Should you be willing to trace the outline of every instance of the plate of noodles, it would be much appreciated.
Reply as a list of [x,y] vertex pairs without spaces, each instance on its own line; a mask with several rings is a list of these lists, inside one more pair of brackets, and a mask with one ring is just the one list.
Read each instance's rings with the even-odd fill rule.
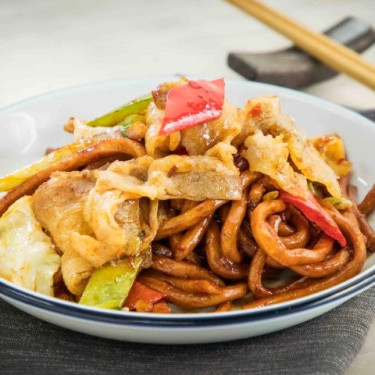
[[375,235],[373,231],[372,212],[375,207],[374,124],[352,111],[296,91],[260,83],[166,77],[105,82],[53,92],[21,102],[0,111],[0,297],[20,309],[49,322],[77,331],[114,339],[155,343],[200,343],[231,340],[265,334],[295,325],[325,313],[375,284]]

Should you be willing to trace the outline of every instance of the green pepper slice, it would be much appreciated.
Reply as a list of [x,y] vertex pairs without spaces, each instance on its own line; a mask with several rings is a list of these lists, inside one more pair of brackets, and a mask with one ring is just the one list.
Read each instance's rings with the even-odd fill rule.
[[72,156],[78,152],[98,142],[97,138],[87,138],[67,145],[60,148],[48,154],[38,161],[12,173],[6,176],[0,178],[0,191],[8,191],[16,187],[29,178],[35,174],[59,162]]
[[153,100],[152,96],[149,94],[132,100],[121,107],[89,122],[88,121],[88,125],[94,127],[111,127],[121,123],[127,116],[132,115],[137,115],[146,110],[148,106],[151,102]]
[[122,260],[115,264],[109,263],[95,270],[90,279],[78,304],[109,309],[120,310],[141,268],[143,260],[142,255],[135,258],[129,258]]

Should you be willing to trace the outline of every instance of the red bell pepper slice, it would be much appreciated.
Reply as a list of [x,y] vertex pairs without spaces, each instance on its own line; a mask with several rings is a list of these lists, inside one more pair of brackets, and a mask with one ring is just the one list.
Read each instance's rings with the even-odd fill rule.
[[223,78],[210,81],[202,80],[190,81],[185,85],[173,88],[168,93],[164,119],[158,135],[166,135],[176,131],[217,119],[221,116],[224,101],[225,91],[224,89],[225,85]]
[[341,246],[346,246],[346,240],[336,223],[332,218],[319,204],[311,192],[308,192],[307,199],[302,198],[288,193],[284,191],[280,191],[279,197],[284,201],[291,204],[300,210],[310,221],[314,223],[324,232],[329,236],[338,241]]
[[143,284],[137,281],[135,281],[127,297],[123,306],[129,308],[129,310],[135,310],[137,301],[142,300],[153,304],[157,302],[166,296],[165,294],[161,293],[149,288]]

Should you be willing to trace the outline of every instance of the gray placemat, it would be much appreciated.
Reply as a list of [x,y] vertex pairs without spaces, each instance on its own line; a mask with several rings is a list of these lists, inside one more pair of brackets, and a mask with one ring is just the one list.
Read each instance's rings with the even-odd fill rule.
[[0,300],[0,374],[138,374],[156,375],[171,374],[187,375],[214,374],[330,374],[343,374],[361,348],[375,315],[375,286],[339,307],[320,317],[292,328],[265,336],[225,343],[183,346],[175,345],[151,345],[120,342],[88,336],[63,329],[41,321],[15,309],[4,302]]

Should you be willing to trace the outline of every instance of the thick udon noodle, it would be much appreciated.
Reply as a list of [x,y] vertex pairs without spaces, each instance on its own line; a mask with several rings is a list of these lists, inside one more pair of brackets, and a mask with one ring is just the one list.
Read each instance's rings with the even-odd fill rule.
[[[358,274],[364,265],[367,250],[375,251],[375,236],[366,219],[375,207],[375,188],[373,187],[361,203],[355,202],[355,190],[349,182],[349,175],[340,178],[341,194],[353,203],[350,207],[340,211],[323,199],[318,199],[319,203],[333,219],[346,238],[347,245],[342,247],[313,224],[297,209],[277,197],[279,189],[277,183],[268,176],[258,171],[250,171],[248,163],[241,155],[242,142],[248,134],[241,134],[236,139],[238,153],[234,157],[234,166],[238,169],[243,192],[237,200],[211,199],[196,201],[185,199],[167,199],[163,201],[163,210],[169,213],[160,222],[151,242],[152,257],[136,279],[145,285],[165,295],[166,300],[186,310],[206,308],[219,312],[232,310],[234,304],[245,309],[259,307],[299,298],[336,285]],[[0,199],[0,216],[4,213],[14,201],[25,195],[32,194],[57,171],[69,171],[86,170],[88,175],[94,170],[102,168],[116,160],[139,158],[149,154],[142,143],[146,127],[142,123],[140,128],[133,127],[128,134],[128,138],[116,137],[101,140],[84,148],[70,157],[36,173]],[[62,257],[62,271],[68,276],[63,280],[60,272],[55,275],[55,297],[75,300],[83,290],[87,278],[92,272],[92,265],[84,261],[75,253],[65,252]],[[168,305],[163,301],[152,306],[140,303],[136,311],[170,312]],[[165,142],[160,145],[153,144],[152,153],[159,146],[164,150],[175,149],[181,138],[171,137],[169,143],[156,137],[155,142]],[[175,172],[172,166],[166,177],[172,176]],[[154,215],[157,215],[157,200],[154,200]],[[74,297],[64,286],[76,292]],[[132,130],[137,136],[131,139]],[[70,285],[69,275],[74,275]]]

